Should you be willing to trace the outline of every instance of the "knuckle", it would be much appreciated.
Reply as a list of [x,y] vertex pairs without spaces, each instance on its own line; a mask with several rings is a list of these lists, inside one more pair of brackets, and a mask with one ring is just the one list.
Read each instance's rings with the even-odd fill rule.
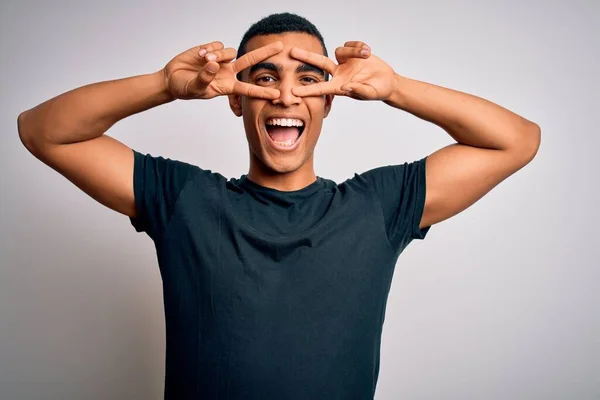
[[324,56],[321,60],[321,69],[326,70],[327,68],[327,58],[325,57]]
[[256,63],[259,60],[265,58],[269,54],[266,50],[261,48],[254,51],[248,53],[249,57],[248,56],[248,61],[252,64]]
[[281,47],[281,42],[277,41],[279,42],[275,42],[271,43],[268,47],[268,51],[271,53],[275,54],[279,52],[282,46]]
[[212,77],[211,76],[206,74],[207,73],[202,73],[199,75],[199,79],[203,84],[207,84],[211,82],[212,81]]

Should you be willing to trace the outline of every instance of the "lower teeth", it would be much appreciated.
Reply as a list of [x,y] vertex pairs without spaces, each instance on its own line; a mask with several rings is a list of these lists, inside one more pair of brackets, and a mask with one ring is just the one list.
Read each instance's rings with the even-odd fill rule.
[[290,141],[283,142],[277,141],[275,141],[273,142],[280,146],[288,147],[294,144],[295,142],[295,140],[288,140]]

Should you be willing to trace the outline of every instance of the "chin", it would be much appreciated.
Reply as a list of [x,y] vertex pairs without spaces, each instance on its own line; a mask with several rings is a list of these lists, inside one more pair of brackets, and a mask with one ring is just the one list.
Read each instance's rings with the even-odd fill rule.
[[301,168],[302,163],[291,162],[287,162],[283,161],[278,163],[270,161],[272,162],[263,162],[263,164],[267,170],[277,174],[286,174],[294,172]]

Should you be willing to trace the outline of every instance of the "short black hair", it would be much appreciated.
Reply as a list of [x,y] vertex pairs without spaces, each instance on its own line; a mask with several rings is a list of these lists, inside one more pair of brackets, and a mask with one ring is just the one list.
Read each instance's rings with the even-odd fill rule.
[[[306,33],[315,37],[320,41],[322,46],[324,55],[328,56],[326,46],[323,37],[315,25],[305,18],[295,14],[285,12],[283,13],[273,14],[263,18],[251,26],[244,35],[238,48],[237,59],[246,54],[246,46],[248,41],[257,36],[276,34],[281,34],[291,32]],[[241,71],[237,76],[241,81]]]

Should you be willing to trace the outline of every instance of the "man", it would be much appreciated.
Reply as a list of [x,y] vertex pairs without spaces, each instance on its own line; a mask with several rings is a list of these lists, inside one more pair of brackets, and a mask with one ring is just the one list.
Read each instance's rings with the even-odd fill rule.
[[[458,214],[533,159],[540,144],[540,129],[536,124],[484,99],[404,77],[372,53],[370,47],[361,42],[348,42],[336,50],[337,64],[328,58],[322,36],[310,21],[288,13],[268,16],[250,27],[237,51],[214,42],[182,52],[157,73],[89,85],[67,92],[19,115],[19,136],[29,151],[101,203],[130,217],[137,230],[146,232],[155,242],[163,284],[167,339],[165,397],[176,399],[372,399],[378,376],[380,339],[388,292],[397,258],[412,239],[423,239],[430,226]],[[442,127],[458,142],[415,162],[375,168],[338,184],[315,174],[312,157],[324,120],[331,108],[334,95],[364,100],[378,100]],[[232,113],[243,118],[250,154],[249,172],[236,180],[180,161],[140,154],[104,134],[113,124],[125,117],[177,99],[208,99],[227,94]]]

